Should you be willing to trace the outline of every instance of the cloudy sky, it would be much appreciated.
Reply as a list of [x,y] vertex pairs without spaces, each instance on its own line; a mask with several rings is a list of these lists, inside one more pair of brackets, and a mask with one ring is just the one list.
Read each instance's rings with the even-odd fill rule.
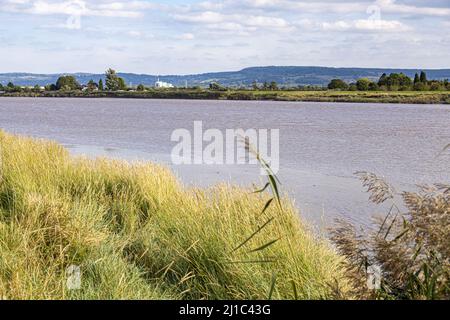
[[174,0],[170,1],[154,0],[127,1],[123,0],[0,0],[0,72],[102,72],[109,66],[124,72],[161,74],[180,74],[235,70],[250,66],[275,65],[308,65],[350,67],[450,68],[450,0],[376,0],[372,1],[334,0],[305,1],[301,0]]

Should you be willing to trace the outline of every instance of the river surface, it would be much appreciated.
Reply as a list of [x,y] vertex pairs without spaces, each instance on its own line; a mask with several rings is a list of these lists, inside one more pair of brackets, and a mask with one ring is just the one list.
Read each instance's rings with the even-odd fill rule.
[[303,217],[319,226],[325,226],[338,217],[344,217],[357,223],[366,224],[370,219],[371,214],[381,210],[371,205],[358,180],[353,174],[357,171],[370,171],[384,177],[398,189],[415,190],[415,184],[425,184],[450,181],[450,152],[439,153],[450,141],[450,107],[443,105],[409,105],[289,102],[246,102],[224,101],[111,99],[37,98],[0,98],[0,128],[8,132],[55,140],[63,144],[74,154],[84,154],[90,156],[105,156],[130,160],[150,160],[166,163],[185,184],[206,186],[223,181],[245,185],[263,182],[257,166],[215,165],[172,165],[170,154],[176,143],[170,140],[173,130],[183,128],[193,131],[194,121],[202,121],[204,130],[215,127],[223,132],[227,129],[280,129],[280,166],[279,177],[282,183],[281,189],[292,196]]

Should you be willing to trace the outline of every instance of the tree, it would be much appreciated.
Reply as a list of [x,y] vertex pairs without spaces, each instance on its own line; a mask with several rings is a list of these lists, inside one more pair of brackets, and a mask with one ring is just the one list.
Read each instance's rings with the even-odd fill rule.
[[378,86],[387,86],[388,84],[388,78],[386,73],[383,73],[378,82]]
[[446,90],[445,89],[445,87],[444,82],[439,81],[435,80],[434,80],[430,82],[429,86],[429,90],[434,91]]
[[36,84],[33,89],[34,92],[39,93],[41,91],[41,87],[40,86]]
[[414,85],[414,90],[417,91],[425,91],[429,90],[429,88],[427,84],[425,83],[420,82]]
[[272,81],[269,86],[269,89],[272,90],[278,90],[278,84],[274,81]]
[[74,76],[66,75],[68,76],[63,76],[59,77],[56,83],[56,86],[57,90],[77,90],[81,88],[81,86],[77,81]]
[[357,91],[358,89],[356,83],[350,83],[349,86],[348,90],[351,91]]
[[106,86],[107,90],[111,91],[124,90],[126,89],[126,85],[124,79],[118,76],[115,70],[111,69],[108,69],[105,74],[106,76]]
[[12,82],[8,82],[7,86],[4,88],[6,91],[13,92],[21,92],[22,90],[23,89],[19,86],[14,85]]
[[412,86],[412,81],[409,77],[402,73],[392,73],[388,76],[384,73],[380,78],[378,82],[378,85],[379,89],[385,90],[387,89],[392,91],[403,90],[410,90]]
[[55,84],[49,84],[45,86],[45,91],[56,91],[57,89]]
[[420,78],[418,74],[419,73],[415,73],[414,81],[414,85],[420,82]]
[[412,87],[412,82],[411,78],[410,78],[406,75],[404,73],[400,73],[399,75],[399,79],[400,85],[402,89],[410,89],[411,85]]
[[119,90],[126,90],[127,88],[127,86],[124,79],[120,77],[118,77]]
[[214,82],[210,83],[210,87],[209,85],[210,90],[219,91],[223,91],[227,89],[225,88],[218,83],[217,82]]
[[259,90],[259,87],[257,81],[253,81],[252,85],[252,89],[255,90]]
[[104,89],[103,81],[104,80],[100,79],[98,85],[98,87],[99,91],[103,91]]
[[348,86],[349,87],[347,83],[340,79],[332,79],[328,85],[328,89],[333,90],[337,90],[335,89],[342,90],[348,90]]
[[379,90],[379,87],[377,83],[373,82],[372,81],[369,85],[369,90],[371,91],[375,91]]
[[145,88],[143,84],[139,84],[137,87],[137,91],[145,91]]
[[427,83],[427,77],[425,72],[423,70],[420,74],[420,82],[423,83]]
[[88,82],[87,87],[88,91],[94,91],[98,89],[98,87],[97,83],[95,83],[92,79]]
[[363,78],[358,80],[357,79],[356,86],[359,91],[368,91],[372,82],[368,79],[367,78]]
[[0,83],[0,91],[3,91],[4,89],[3,85]]

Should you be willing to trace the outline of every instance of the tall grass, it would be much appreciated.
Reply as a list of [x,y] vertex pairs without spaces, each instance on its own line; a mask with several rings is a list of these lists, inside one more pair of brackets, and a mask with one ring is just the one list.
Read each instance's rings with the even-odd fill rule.
[[[334,293],[328,284],[344,277],[339,258],[324,240],[313,236],[306,225],[299,220],[297,211],[287,199],[280,197],[281,211],[278,206],[266,206],[270,199],[268,195],[226,185],[203,189],[183,187],[165,167],[149,163],[130,163],[103,159],[72,158],[65,149],[56,143],[9,135],[0,130],[0,298],[13,299],[264,299],[327,299]],[[81,289],[68,290],[66,270],[71,265],[81,266]],[[268,219],[274,219],[260,232],[248,239]],[[245,245],[234,249],[246,240]],[[338,284],[345,287],[344,280]]]
[[[332,232],[332,239],[341,253],[346,257],[343,265],[352,287],[351,291],[353,296],[362,299],[450,299],[450,185],[438,184],[431,186],[419,186],[418,192],[403,192],[399,193],[385,181],[372,173],[358,173],[370,195],[370,200],[376,204],[389,203],[391,207],[385,217],[378,217],[377,222],[378,228],[371,230],[358,230],[348,222],[339,221],[337,226]],[[371,289],[366,285],[370,267],[378,267],[380,271],[380,287]],[[403,205],[396,204],[396,195],[400,196]]]

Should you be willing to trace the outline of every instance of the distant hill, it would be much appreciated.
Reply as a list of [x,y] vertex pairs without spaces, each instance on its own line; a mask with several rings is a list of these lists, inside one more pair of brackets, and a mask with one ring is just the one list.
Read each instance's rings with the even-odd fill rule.
[[[340,68],[318,67],[280,66],[269,66],[267,67],[250,67],[239,71],[210,73],[187,75],[168,75],[159,77],[161,81],[169,82],[177,86],[185,86],[186,82],[189,86],[199,86],[206,87],[212,82],[217,82],[223,85],[232,87],[249,86],[256,80],[258,83],[274,81],[283,86],[316,85],[327,85],[332,78],[340,78],[348,82],[352,82],[360,78],[366,77],[372,79],[378,79],[383,73],[402,72],[410,77],[414,77],[414,73],[422,71],[421,69],[394,69],[372,68]],[[28,86],[55,83],[60,74],[1,73],[0,74],[0,82],[4,85],[10,81],[17,85]],[[123,73],[118,74],[124,78],[127,84],[137,85],[141,83],[145,85],[153,85],[159,76],[154,75]],[[429,79],[450,79],[450,69],[441,69],[425,70]],[[103,74],[77,73],[73,74],[81,84],[85,84],[92,79],[97,82],[101,78],[105,79]]]

